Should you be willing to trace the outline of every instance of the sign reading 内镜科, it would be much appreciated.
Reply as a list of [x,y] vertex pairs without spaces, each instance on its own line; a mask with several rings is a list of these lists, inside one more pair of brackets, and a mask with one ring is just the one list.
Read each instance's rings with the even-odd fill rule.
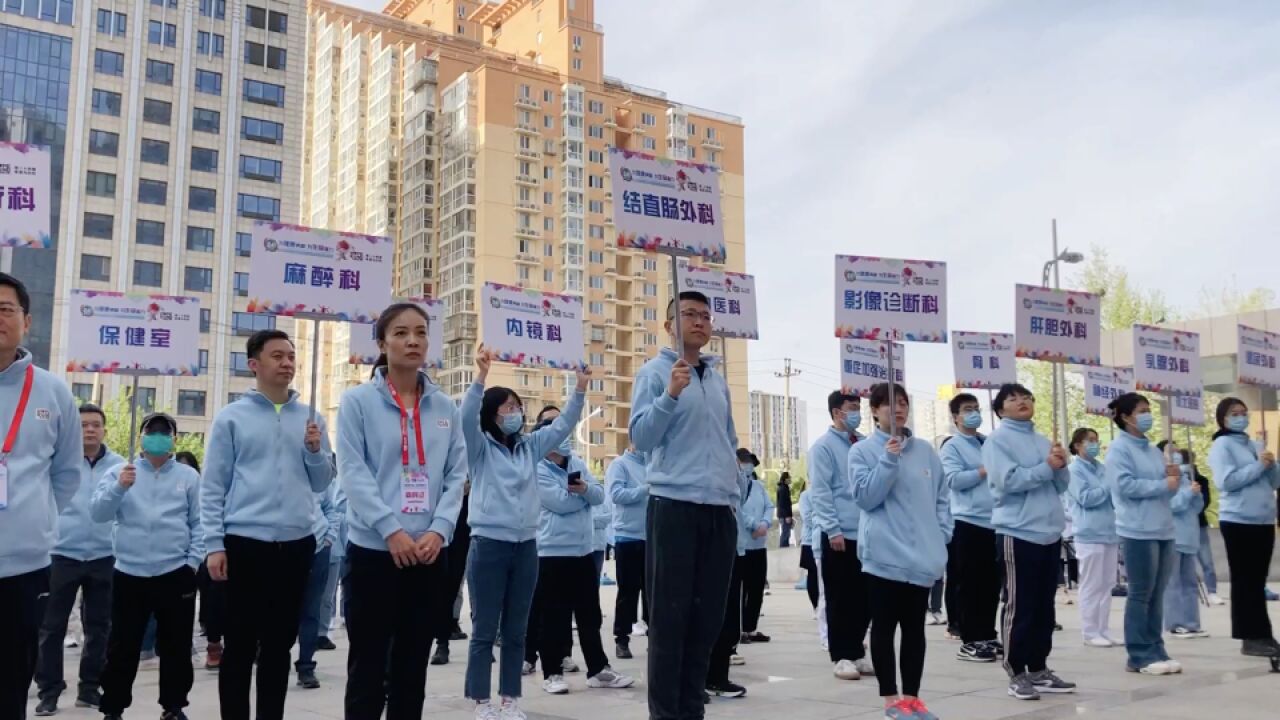
[[556,294],[487,282],[482,289],[481,306],[482,337],[486,348],[495,353],[496,359],[522,366],[536,366],[567,370],[584,367],[585,348],[583,340],[584,315],[582,297]]

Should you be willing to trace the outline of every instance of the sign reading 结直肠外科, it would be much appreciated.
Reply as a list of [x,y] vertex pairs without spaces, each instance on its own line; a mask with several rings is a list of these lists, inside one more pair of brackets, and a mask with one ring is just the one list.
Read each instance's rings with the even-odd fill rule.
[[727,338],[746,339],[759,339],[755,286],[755,278],[750,275],[695,266],[681,260],[680,279],[683,291],[698,291],[707,296],[711,305],[710,310],[713,317],[713,333]]
[[946,266],[943,262],[837,255],[835,259],[835,301],[836,337],[875,340],[896,340],[922,342],[947,342]]
[[146,370],[165,375],[194,376],[199,374],[200,316],[199,302],[197,298],[139,294],[135,295],[87,290],[71,290],[68,307],[69,328],[66,371],[111,373],[129,370]]
[[496,359],[523,366],[539,366],[555,369],[569,370],[584,367],[583,316],[582,298],[543,292],[490,282],[486,282],[482,290],[481,305],[482,338],[487,350],[494,351]]
[[[444,352],[443,331],[443,303],[439,300],[424,298],[413,298],[406,301],[416,304],[426,312],[428,317],[428,345],[424,367],[438,369],[443,367]],[[366,324],[354,323],[350,326],[349,359],[350,364],[373,365],[380,354],[375,337],[376,324]]]
[[20,143],[0,142],[0,246],[13,247],[48,248],[52,247],[51,228],[52,208],[50,151],[47,147]]
[[1248,384],[1272,388],[1280,388],[1280,370],[1278,360],[1280,356],[1280,334],[1273,333],[1239,324],[1238,329],[1237,364],[1237,381],[1242,384]]
[[1137,390],[1172,396],[1189,395],[1199,395],[1202,390],[1199,347],[1199,335],[1195,333],[1137,324],[1133,326],[1135,386]]
[[1085,413],[1109,417],[1113,414],[1108,407],[1110,403],[1121,395],[1135,391],[1134,374],[1132,368],[1089,367],[1084,370],[1085,398]]
[[1203,394],[1186,394],[1174,397],[1172,406],[1171,419],[1172,424],[1197,426],[1205,424],[1205,416],[1203,404]]
[[662,158],[615,148],[609,150],[609,166],[612,185],[615,227],[618,247],[700,256],[709,261],[723,262],[726,257],[723,221],[720,209],[719,171],[713,166]]
[[247,308],[248,312],[289,316],[300,315],[317,315],[359,323],[373,323],[391,299],[393,244],[389,238],[331,231],[277,223],[259,222],[254,225]]
[[1101,296],[1091,293],[1069,290],[1057,290],[1035,286],[1018,284],[1015,288],[1016,318],[1016,357],[1081,365],[1096,366],[1101,365],[1100,342]]
[[952,335],[955,388],[976,389],[989,389],[998,388],[1005,384],[1016,382],[1016,369],[1014,351],[1014,338],[1013,334],[953,331]]
[[[844,339],[840,341],[841,347],[841,384],[843,393],[864,397],[868,396],[875,385],[885,383],[888,377],[886,350],[887,342],[880,340]],[[904,344],[892,342],[895,380],[899,384],[903,384],[905,375],[904,360]]]

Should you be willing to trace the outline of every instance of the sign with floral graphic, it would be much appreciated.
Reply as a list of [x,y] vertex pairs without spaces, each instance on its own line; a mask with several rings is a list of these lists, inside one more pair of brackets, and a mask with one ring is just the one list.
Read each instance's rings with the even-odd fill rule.
[[1008,383],[1016,382],[1016,360],[1014,354],[1014,335],[1006,333],[989,333],[954,331],[952,335],[955,387],[966,389],[994,389]]
[[1100,340],[1101,330],[1101,295],[1071,290],[1056,290],[1037,286],[1017,284],[1015,288],[1016,318],[1016,357],[1081,365],[1096,366],[1101,364]]
[[1133,327],[1134,349],[1134,375],[1137,390],[1173,396],[1202,394],[1202,382],[1198,333],[1189,332],[1136,324]]
[[613,196],[614,220],[618,247],[700,256],[709,261],[723,262],[726,256],[723,221],[720,206],[719,170],[713,166],[662,158],[612,147],[609,151],[609,165]]
[[1084,372],[1085,406],[1086,413],[1108,417],[1112,415],[1108,405],[1121,395],[1135,391],[1134,372],[1129,368],[1089,367]]
[[48,248],[52,246],[51,229],[52,213],[51,172],[50,152],[47,147],[20,143],[0,142],[0,246],[13,247]]
[[759,339],[755,286],[755,278],[750,275],[697,266],[681,261],[680,276],[682,291],[699,291],[709,298],[713,319],[712,325],[713,333],[721,337],[744,339]]
[[1277,366],[1280,358],[1280,334],[1273,333],[1243,325],[1238,325],[1237,376],[1239,383],[1280,389],[1280,370]]
[[68,303],[69,328],[66,371],[107,373],[130,370],[146,370],[165,375],[194,376],[199,374],[200,309],[198,298],[140,294],[128,295],[120,293],[72,289]]
[[[407,301],[416,304],[426,312],[428,317],[428,345],[424,367],[439,369],[444,365],[443,314],[444,305],[442,301],[426,298],[413,298]],[[349,359],[350,364],[373,365],[380,354],[375,337],[375,324],[357,324],[350,326]]]
[[[888,376],[887,351],[888,343],[876,340],[852,339],[843,339],[841,343],[841,384],[843,393],[867,398],[875,385],[887,382]],[[904,344],[892,342],[895,381],[899,384],[905,384]]]
[[392,284],[393,242],[390,238],[324,230],[277,223],[259,222],[254,225],[247,308],[250,313],[266,313],[285,316],[313,315],[360,323],[373,323],[390,301]]
[[583,302],[581,297],[555,294],[490,282],[486,282],[482,290],[481,303],[481,324],[482,338],[486,348],[494,352],[498,360],[524,366],[536,366],[567,370],[584,367],[584,323]]
[[946,264],[942,262],[858,256],[837,255],[835,259],[835,303],[836,337],[875,340],[892,340],[941,343],[947,341]]

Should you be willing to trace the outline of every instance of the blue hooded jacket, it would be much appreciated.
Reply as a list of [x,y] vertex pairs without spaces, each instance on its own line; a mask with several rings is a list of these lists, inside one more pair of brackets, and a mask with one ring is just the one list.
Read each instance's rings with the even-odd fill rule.
[[1213,474],[1213,480],[1219,491],[1219,518],[1223,521],[1243,524],[1274,525],[1277,517],[1276,489],[1280,489],[1280,466],[1273,465],[1268,469],[1262,464],[1251,441],[1244,433],[1218,433],[1211,446],[1209,464]]
[[321,552],[327,544],[331,549],[335,547],[338,541],[342,519],[340,510],[336,502],[337,487],[332,483],[328,488],[316,494],[317,511],[313,531],[316,542],[316,553]]
[[861,510],[855,501],[849,475],[849,458],[851,449],[862,437],[855,434],[851,441],[849,433],[831,427],[811,445],[808,458],[809,482],[811,512],[806,521],[814,527],[814,548],[821,548],[821,535],[825,533],[829,537],[842,536],[848,541],[853,541],[858,535]]
[[1004,418],[984,444],[982,456],[993,498],[993,526],[997,533],[1035,544],[1046,545],[1059,541],[1062,537],[1066,522],[1064,507],[1060,496],[1068,490],[1070,476],[1068,469],[1054,470],[1046,461],[1053,444],[1049,439],[1036,433],[1033,422]]
[[122,486],[118,480],[126,464],[116,465],[102,477],[91,503],[91,513],[94,521],[106,523],[114,521],[113,538],[116,570],[137,577],[158,577],[186,565],[194,571],[205,557],[199,505],[200,475],[192,468],[177,462],[171,456],[157,469],[150,460],[140,455],[135,462],[135,482],[129,489]]
[[944,443],[938,453],[950,490],[950,503],[953,519],[992,530],[992,514],[994,503],[989,485],[979,470],[982,466],[982,447],[986,438],[980,434],[973,436],[957,433]]
[[820,540],[817,536],[817,531],[812,521],[812,507],[810,490],[806,489],[801,493],[797,503],[802,523],[800,537],[801,546],[809,546],[816,557],[821,554],[821,545]]
[[[593,509],[604,502],[604,489],[591,474],[585,463],[576,456],[571,456],[565,469],[546,458],[537,463],[537,491],[541,507],[539,520],[537,549],[539,557],[583,557],[591,554],[594,549],[595,526]],[[573,472],[579,472],[587,490],[582,494],[571,493],[568,488],[568,475]]]
[[1115,511],[1111,499],[1110,489],[1105,477],[1105,467],[1098,461],[1077,455],[1068,466],[1070,477],[1067,495],[1073,522],[1074,538],[1077,543],[1113,545],[1120,541],[1116,532]]
[[1198,554],[1200,539],[1199,514],[1204,506],[1203,493],[1192,490],[1193,473],[1190,465],[1181,465],[1182,473],[1178,490],[1172,497],[1170,503],[1175,529],[1175,549],[1180,554]]
[[1165,459],[1160,450],[1145,437],[1136,437],[1127,432],[1121,432],[1112,442],[1106,455],[1106,477],[1116,511],[1117,533],[1121,538],[1139,540],[1173,540],[1175,536],[1171,499],[1174,493],[1168,489],[1165,477]]
[[[612,543],[612,524],[613,508],[609,494],[606,490],[603,494],[603,501],[592,508],[593,528],[593,552],[605,552]],[[600,489],[605,490],[602,484]]]
[[759,550],[767,548],[768,535],[758,538],[751,537],[753,532],[760,528],[767,530],[771,527],[775,507],[762,483],[753,476],[745,486],[739,524],[740,546],[745,550]]
[[87,458],[82,458],[80,485],[71,503],[60,512],[58,518],[58,539],[52,554],[82,562],[87,562],[113,556],[112,527],[111,523],[98,523],[93,520],[90,513],[91,498],[104,475],[116,466],[125,463],[124,459],[103,445],[97,458],[91,461]]
[[624,542],[628,540],[644,540],[646,536],[646,523],[649,494],[646,476],[647,471],[642,456],[629,450],[609,464],[606,474],[607,491],[613,504],[612,522],[615,542]]

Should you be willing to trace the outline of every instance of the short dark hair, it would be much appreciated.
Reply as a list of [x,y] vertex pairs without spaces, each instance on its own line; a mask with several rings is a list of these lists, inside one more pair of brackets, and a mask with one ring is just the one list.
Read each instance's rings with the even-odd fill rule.
[[177,462],[185,464],[194,469],[198,473],[202,472],[199,461],[193,453],[189,451],[181,451],[176,453],[175,458]]
[[540,410],[536,417],[536,421],[540,423],[544,418],[546,414],[553,411],[556,412],[561,412],[560,408],[553,404],[548,404]]
[[967,393],[959,393],[949,401],[949,407],[950,413],[954,416],[959,414],[961,407],[967,402],[978,403],[978,399],[974,395]]
[[104,424],[106,423],[106,418],[105,413],[102,408],[101,408],[95,404],[86,402],[80,405],[78,409],[81,415],[89,413],[98,414],[101,418]]
[[1248,410],[1247,405],[1237,397],[1231,396],[1222,399],[1218,404],[1215,413],[1216,422],[1221,431],[1228,431],[1225,424],[1227,416],[1232,409],[1238,405]]
[[523,409],[523,402],[518,393],[508,388],[500,386],[494,386],[485,390],[482,399],[480,414],[481,429],[496,441],[505,446],[510,450],[514,449],[516,441],[516,435],[509,436],[502,430],[498,423],[498,416],[500,408],[510,398],[514,398]]
[[1072,435],[1069,446],[1069,451],[1072,455],[1076,455],[1076,445],[1085,441],[1090,434],[1097,436],[1097,432],[1091,428],[1086,427],[1076,428]]
[[25,315],[30,313],[30,295],[27,289],[23,283],[15,277],[7,273],[0,272],[0,286],[8,287],[12,288],[17,296],[20,307]]
[[828,394],[828,410],[829,414],[839,409],[841,409],[845,402],[860,402],[860,398],[856,395],[843,392],[843,390],[838,390]]
[[740,463],[745,462],[749,462],[758,467],[760,464],[758,457],[747,448],[738,448],[736,452],[737,459]]
[[[689,300],[698,302],[709,307],[711,302],[706,295],[698,291],[690,291],[681,291],[678,296],[679,301]],[[666,311],[666,316],[668,320],[674,319],[677,299],[670,300]]]
[[[889,401],[890,383],[879,383],[872,387],[869,399],[870,406],[873,410],[880,407]],[[900,396],[905,398],[909,407],[910,403],[910,399],[904,387],[900,383],[892,383],[895,396]]]
[[275,329],[258,331],[251,335],[247,341],[246,346],[247,359],[258,359],[262,351],[267,343],[273,340],[281,339],[286,341],[293,345],[293,341],[288,334],[281,330]]
[[1005,402],[1009,397],[1016,395],[1025,395],[1035,400],[1035,394],[1024,386],[1018,383],[1008,383],[1001,386],[992,403],[992,412],[998,417],[1003,419],[1002,409]]
[[1115,424],[1123,430],[1127,429],[1121,419],[1122,416],[1131,416],[1140,403],[1149,403],[1148,399],[1143,395],[1135,392],[1130,392],[1119,396],[1110,402],[1108,406],[1112,413],[1112,419]]

